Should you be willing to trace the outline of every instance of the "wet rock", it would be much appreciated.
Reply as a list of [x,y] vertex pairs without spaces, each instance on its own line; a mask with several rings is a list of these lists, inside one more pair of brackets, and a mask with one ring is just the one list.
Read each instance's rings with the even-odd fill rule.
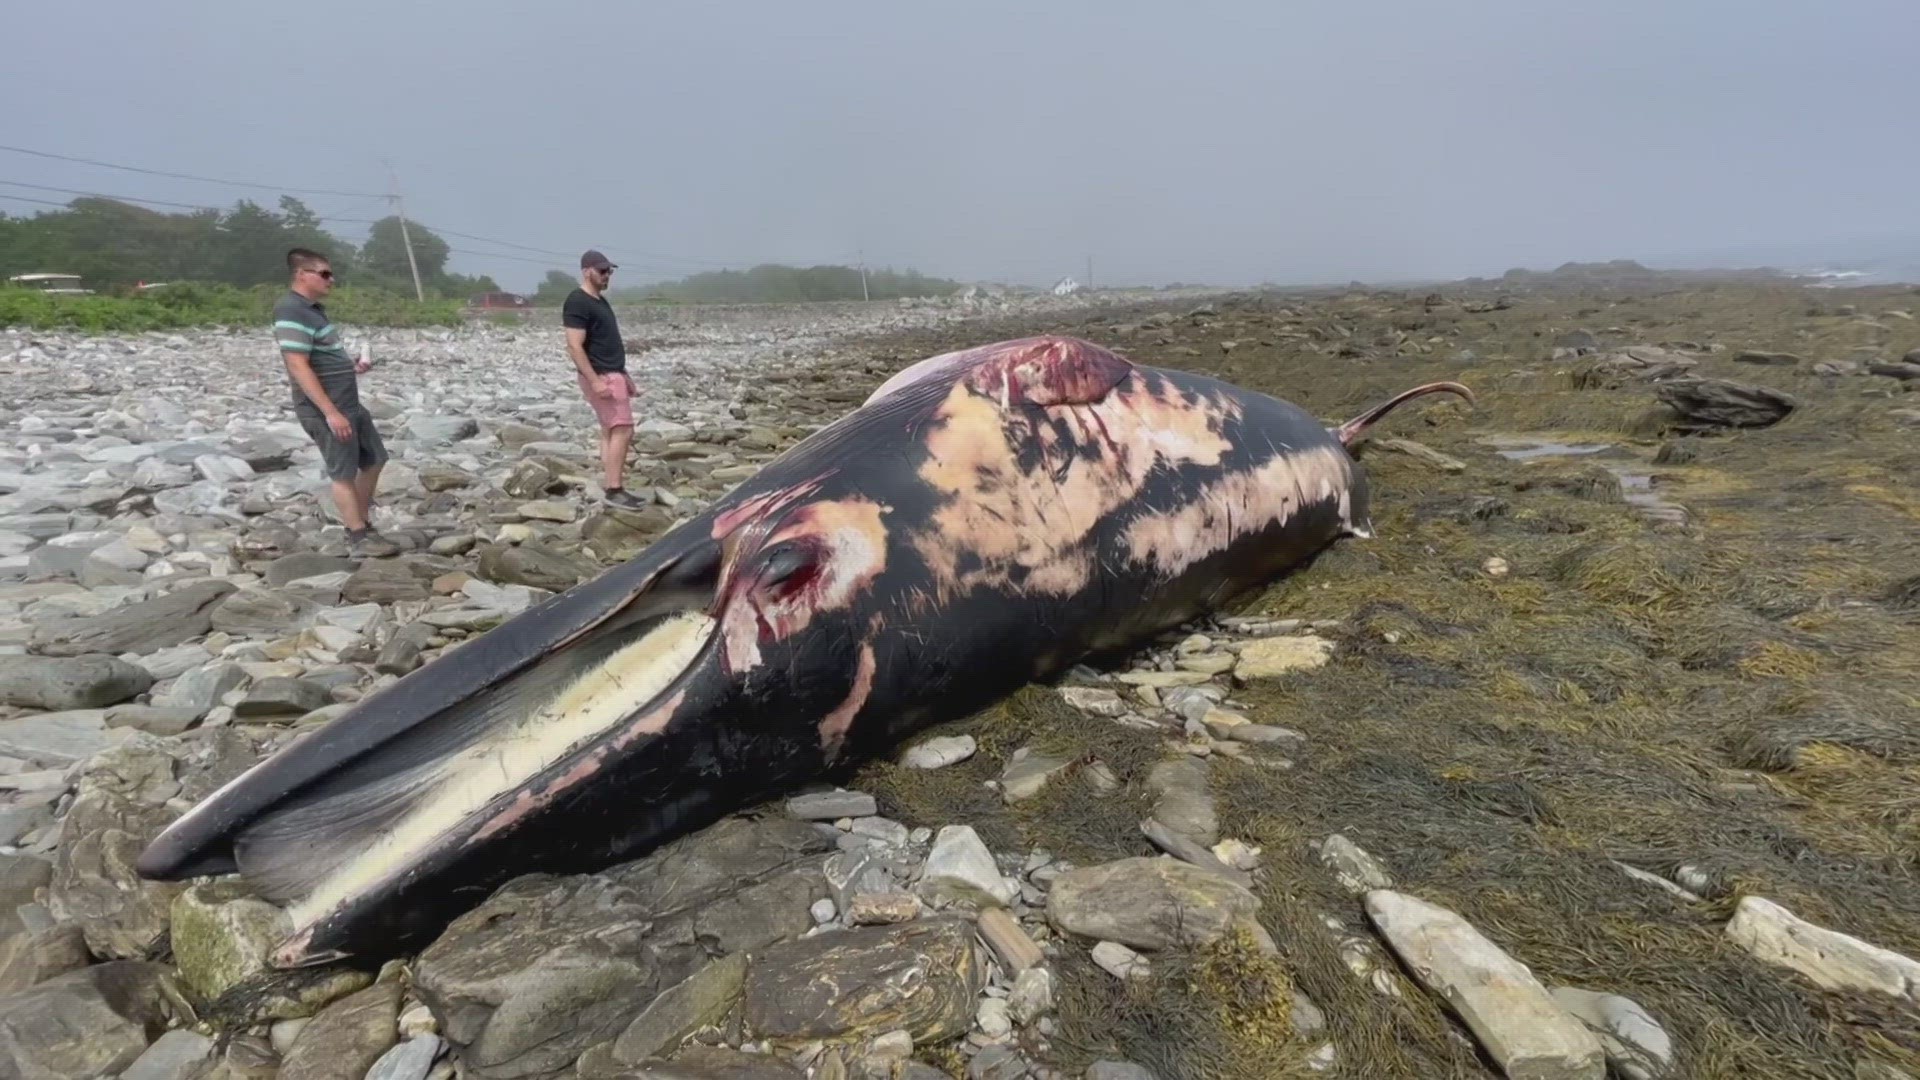
[[929,738],[909,748],[901,757],[901,763],[909,767],[923,769],[935,769],[958,763],[972,757],[978,746],[970,734]]
[[918,1045],[962,1035],[971,1027],[974,1001],[986,984],[986,966],[976,947],[971,922],[957,918],[935,918],[896,926],[854,929],[778,944],[756,957],[747,977],[743,1007],[748,1028],[761,1037],[788,1039],[860,1037],[904,1029]]
[[1611,1070],[1625,1080],[1658,1080],[1671,1075],[1674,1058],[1672,1043],[1664,1029],[1637,1003],[1626,997],[1563,986],[1551,989],[1553,999],[1592,1030],[1603,1046]]
[[1790,353],[1755,350],[1743,350],[1735,353],[1732,358],[1734,362],[1770,366],[1794,366],[1803,362],[1799,356]]
[[1273,678],[1292,672],[1310,670],[1324,666],[1330,659],[1334,644],[1326,639],[1309,634],[1261,638],[1244,642],[1239,649],[1239,658],[1234,668],[1234,678],[1243,683],[1256,679]]
[[1376,889],[1366,895],[1365,910],[1390,946],[1425,987],[1441,998],[1462,1018],[1486,1052],[1510,1076],[1578,1080],[1602,1080],[1606,1066],[1602,1045],[1587,1027],[1557,1004],[1526,967],[1502,951],[1456,913],[1402,893]]
[[1468,468],[1464,462],[1409,439],[1399,438],[1374,439],[1381,448],[1404,454],[1434,469],[1449,473],[1462,473]]
[[748,952],[758,965],[769,945],[803,934],[813,925],[807,909],[828,892],[821,869],[831,845],[813,825],[787,819],[727,819],[602,874],[572,876],[528,875],[513,880],[453,923],[419,956],[415,990],[434,1011],[469,1075],[483,1080],[561,1076],[586,1048],[617,1038],[653,999],[718,957]]
[[93,709],[122,702],[146,691],[155,679],[146,669],[109,655],[58,656],[0,656],[0,703],[50,710]]
[[1159,762],[1150,770],[1147,785],[1157,796],[1151,816],[1164,826],[1204,847],[1210,846],[1218,840],[1218,820],[1205,762],[1191,756]]
[[705,1025],[718,1023],[740,999],[748,971],[748,958],[742,953],[713,960],[652,1000],[615,1040],[611,1053],[616,1062],[635,1063],[670,1050],[695,1031]]
[[1821,927],[1796,916],[1782,905],[1750,894],[1742,899],[1725,929],[1726,938],[1764,962],[1795,971],[1825,989],[1878,993],[1920,1005],[1920,962],[1851,935]]
[[383,647],[375,660],[374,667],[378,673],[397,676],[407,674],[420,665],[422,653],[436,633],[436,628],[424,622],[413,622],[398,629]]
[[1057,930],[1085,938],[1113,941],[1140,949],[1162,949],[1182,942],[1190,944],[1209,942],[1240,926],[1264,940],[1266,934],[1255,919],[1258,903],[1251,892],[1220,874],[1169,858],[1133,857],[1094,866],[1072,868],[1053,882],[1046,903],[1046,918]]
[[230,661],[215,661],[180,676],[163,694],[156,698],[155,704],[194,713],[195,718],[203,717],[230,692],[246,685],[250,679],[244,668]]
[[1243,887],[1251,887],[1252,881],[1250,875],[1228,865],[1206,847],[1182,834],[1175,832],[1156,820],[1149,819],[1142,822],[1140,827],[1143,834],[1163,851],[1189,864],[1221,875]]
[[166,1027],[167,970],[162,964],[116,959],[60,975],[27,990],[0,999],[0,1076],[75,1078],[112,1076],[132,1066]]
[[144,655],[188,641],[210,631],[212,607],[237,590],[235,585],[225,580],[195,581],[157,597],[83,617],[49,620],[35,627],[31,650],[48,656],[73,656],[92,653],[115,655],[129,653]]
[[367,1073],[398,1040],[397,1020],[403,989],[397,981],[378,982],[329,1005],[303,1026],[286,1052],[276,1080],[364,1080]]
[[961,902],[980,906],[1009,905],[1019,896],[1018,885],[1002,876],[990,852],[971,826],[950,826],[942,827],[934,838],[918,887],[920,894],[934,904]]

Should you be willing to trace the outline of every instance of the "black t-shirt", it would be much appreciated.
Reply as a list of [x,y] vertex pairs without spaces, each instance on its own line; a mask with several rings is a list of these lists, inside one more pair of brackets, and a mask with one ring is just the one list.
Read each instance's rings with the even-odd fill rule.
[[580,288],[576,288],[564,300],[562,318],[564,327],[585,329],[584,348],[592,368],[598,373],[625,371],[625,350],[610,303],[603,297],[596,299]]

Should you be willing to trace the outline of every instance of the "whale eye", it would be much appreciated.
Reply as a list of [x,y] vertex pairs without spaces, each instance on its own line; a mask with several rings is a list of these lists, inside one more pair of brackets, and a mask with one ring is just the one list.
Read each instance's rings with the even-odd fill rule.
[[776,599],[785,599],[805,588],[817,578],[822,568],[821,559],[814,545],[788,541],[768,551],[758,578],[759,589],[765,594]]

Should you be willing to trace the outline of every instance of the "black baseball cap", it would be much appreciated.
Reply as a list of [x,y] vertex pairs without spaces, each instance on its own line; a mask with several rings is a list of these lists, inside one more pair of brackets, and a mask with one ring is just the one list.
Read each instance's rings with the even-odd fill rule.
[[584,269],[617,268],[617,264],[610,262],[606,256],[597,250],[589,249],[580,257],[580,267]]

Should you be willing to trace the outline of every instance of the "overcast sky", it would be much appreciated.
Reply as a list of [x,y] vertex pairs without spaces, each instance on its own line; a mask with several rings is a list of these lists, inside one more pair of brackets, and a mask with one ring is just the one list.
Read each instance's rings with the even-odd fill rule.
[[[629,284],[755,261],[866,262],[962,278],[1048,283],[1092,264],[1096,284],[1305,282],[1497,275],[1510,266],[1719,252],[1734,247],[1920,238],[1920,83],[1914,74],[1920,0],[1728,0],[1239,2],[872,3],[570,4],[340,0],[312,4],[99,2],[7,4],[0,93],[10,105],[0,143],[157,169],[295,187],[383,193],[391,160],[412,219],[556,256],[454,236],[451,267],[529,289],[550,267],[574,272],[581,247],[604,248]],[[253,192],[0,152],[0,179],[220,206]],[[308,203],[331,217],[372,219],[387,211],[380,199],[313,195]],[[0,185],[0,193],[69,197]],[[358,242],[364,225],[335,226]]]

